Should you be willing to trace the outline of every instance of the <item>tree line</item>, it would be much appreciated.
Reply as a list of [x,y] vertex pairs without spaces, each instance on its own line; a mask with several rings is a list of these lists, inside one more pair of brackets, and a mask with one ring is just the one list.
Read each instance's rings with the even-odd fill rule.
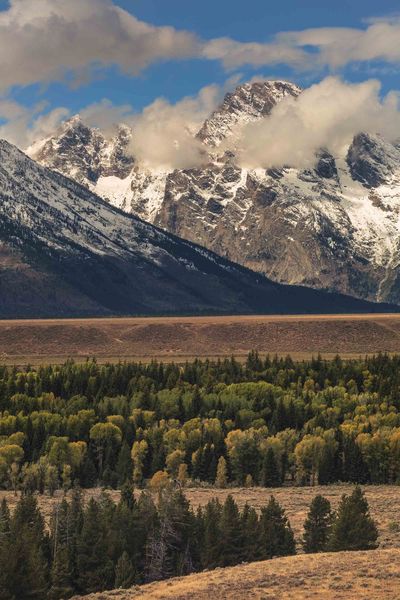
[[[160,493],[156,504],[150,494],[144,491],[136,501],[132,486],[124,485],[118,505],[104,492],[98,501],[92,498],[84,505],[80,489],[74,489],[70,503],[65,498],[54,508],[49,528],[45,527],[44,520],[34,495],[22,495],[12,515],[4,499],[0,507],[0,600],[12,600],[26,598],[33,600],[56,600],[69,598],[76,593],[84,594],[114,588],[128,588],[134,585],[184,575],[202,570],[296,554],[296,545],[293,532],[284,510],[273,496],[259,514],[247,504],[241,511],[229,494],[224,503],[212,498],[204,507],[194,512],[181,490],[171,488]],[[369,514],[368,505],[361,488],[356,487],[351,495],[344,495],[336,513],[332,512],[329,500],[317,495],[311,504],[305,523],[301,544],[304,552],[316,552],[350,550],[369,550],[377,547],[378,531]]]
[[261,357],[253,351],[243,365],[232,359],[220,361],[195,361],[182,365],[153,362],[147,365],[132,363],[100,365],[93,359],[79,365],[69,361],[63,365],[22,369],[0,366],[0,488],[53,493],[58,488],[103,486],[118,488],[128,481],[138,487],[148,485],[159,489],[174,480],[180,483],[205,483],[224,487],[232,485],[273,487],[290,484],[309,485],[342,481],[359,484],[400,482],[400,357],[383,355],[352,361],[314,359],[298,363],[289,358]]

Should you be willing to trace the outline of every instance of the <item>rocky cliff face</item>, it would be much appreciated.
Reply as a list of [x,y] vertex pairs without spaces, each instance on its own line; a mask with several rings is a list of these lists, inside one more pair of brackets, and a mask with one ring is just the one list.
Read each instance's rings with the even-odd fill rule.
[[[63,164],[58,157],[68,154],[67,149],[59,153],[57,137],[51,142],[54,152],[35,157],[43,163],[82,181],[112,203],[184,238],[197,242],[230,259],[262,273],[276,281],[338,291],[372,300],[400,302],[399,258],[400,236],[400,150],[378,136],[361,133],[354,138],[345,159],[337,159],[322,150],[316,158],[314,167],[305,171],[291,168],[263,170],[240,169],[236,164],[234,154],[219,150],[222,141],[233,134],[237,126],[268,116],[274,105],[288,95],[296,96],[301,92],[298,87],[286,82],[265,82],[239,86],[205,122],[197,135],[209,149],[209,162],[204,168],[169,172],[146,171],[135,163],[128,174],[129,156],[125,157],[126,170],[106,170],[95,161],[84,160],[77,174],[73,157]],[[78,154],[85,156],[83,148]],[[94,171],[96,177],[88,177]]]
[[56,135],[34,145],[30,150],[30,154],[40,163],[73,178],[80,183],[90,186],[96,184],[100,177],[107,177],[114,176],[120,179],[127,177],[133,168],[134,159],[126,152],[133,132],[128,127],[121,125],[116,133],[111,139],[107,139],[100,130],[90,128],[83,123],[78,115],[64,123]]
[[222,141],[232,135],[238,125],[254,122],[261,118],[269,115],[273,107],[287,96],[297,97],[301,92],[301,88],[291,83],[283,81],[266,81],[240,85],[233,93],[228,93],[220,107],[205,121],[197,136],[200,139],[210,147],[218,147]]

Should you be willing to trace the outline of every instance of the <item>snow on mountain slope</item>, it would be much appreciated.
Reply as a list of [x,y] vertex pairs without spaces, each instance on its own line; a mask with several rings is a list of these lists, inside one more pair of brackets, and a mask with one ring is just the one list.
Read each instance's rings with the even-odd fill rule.
[[[205,122],[197,135],[209,149],[209,163],[203,168],[167,172],[144,169],[140,164],[133,164],[129,171],[103,170],[101,152],[93,149],[103,146],[97,142],[98,132],[92,132],[89,148],[93,166],[89,168],[85,144],[68,146],[68,140],[76,135],[61,133],[46,145],[52,150],[35,156],[41,163],[78,179],[113,204],[181,237],[194,241],[234,261],[265,274],[275,281],[337,291],[372,300],[385,300],[400,303],[400,266],[399,262],[400,230],[400,149],[377,136],[361,133],[354,138],[346,159],[334,157],[323,151],[317,157],[313,168],[306,170],[291,169],[250,170],[238,168],[233,153],[221,153],[218,148],[224,138],[234,135],[236,127],[267,116],[275,104],[289,95],[296,97],[302,92],[297,86],[283,81],[268,82],[240,85]],[[88,179],[91,173],[100,173],[98,178]],[[77,174],[77,152],[81,168]],[[69,127],[78,127],[73,121]]]
[[292,288],[271,282],[264,277],[232,263],[201,247],[175,237],[113,207],[76,182],[37,164],[13,146],[0,140],[0,317],[25,317],[117,314],[162,314],[318,312],[347,311],[363,312],[389,310],[388,306],[377,306],[350,298],[302,288]]

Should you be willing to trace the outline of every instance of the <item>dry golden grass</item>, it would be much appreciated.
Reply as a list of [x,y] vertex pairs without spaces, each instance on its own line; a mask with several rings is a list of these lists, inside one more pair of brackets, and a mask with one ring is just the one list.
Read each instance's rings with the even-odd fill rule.
[[400,549],[368,551],[288,557],[207,572],[138,587],[126,591],[118,590],[85,596],[85,600],[132,600],[137,598],[149,600],[315,600],[392,600],[400,598]]
[[[227,490],[200,488],[189,488],[184,491],[193,507],[206,504],[212,497],[218,497],[222,503],[230,493],[241,508],[247,503],[258,510],[268,502],[272,493],[285,509],[290,521],[297,540],[301,539],[303,524],[310,504],[315,495],[319,493],[327,497],[335,509],[338,504],[343,493],[351,493],[353,486],[347,485],[334,485],[330,486],[302,487],[287,487],[271,489],[259,488],[234,488]],[[400,548],[400,487],[387,485],[380,486],[365,486],[364,488],[370,507],[371,514],[376,521],[380,534],[379,542],[381,548]],[[46,496],[38,496],[38,503],[48,523],[53,508],[63,497],[62,492],[57,492],[53,498]],[[18,499],[12,492],[0,492],[0,499],[6,497],[12,510]],[[98,489],[85,490],[85,499],[92,497],[98,498],[102,492]],[[119,492],[112,490],[108,492],[116,502],[119,498]]]
[[198,357],[218,358],[233,355],[242,360],[253,348],[263,354],[274,353],[281,355],[291,354],[295,359],[305,359],[320,352],[328,359],[339,353],[345,358],[380,352],[400,352],[400,314],[388,315],[365,315],[263,316],[137,318],[0,321],[0,361],[12,364],[60,363],[70,357],[81,360],[94,355],[100,362],[123,360],[140,360],[147,361],[155,358],[166,361],[183,361]]

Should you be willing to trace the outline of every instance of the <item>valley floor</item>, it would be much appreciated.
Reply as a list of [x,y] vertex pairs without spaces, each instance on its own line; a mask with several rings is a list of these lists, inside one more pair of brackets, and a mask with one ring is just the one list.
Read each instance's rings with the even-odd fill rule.
[[262,354],[291,355],[294,359],[301,360],[320,353],[326,358],[331,358],[339,352],[343,358],[352,358],[380,352],[400,353],[400,314],[371,314],[367,315],[334,315],[187,317],[78,319],[26,320],[0,321],[0,362],[10,364],[27,364],[60,363],[71,357],[79,361],[94,356],[101,362],[124,360],[134,360],[149,361],[154,358],[165,361],[185,361],[194,358],[217,358],[234,356],[243,360],[252,349]]
[[207,572],[133,588],[127,591],[119,590],[86,596],[84,600],[132,600],[136,598],[152,600],[251,600],[395,600],[400,598],[400,549],[390,549],[365,552],[346,552],[288,557]]

